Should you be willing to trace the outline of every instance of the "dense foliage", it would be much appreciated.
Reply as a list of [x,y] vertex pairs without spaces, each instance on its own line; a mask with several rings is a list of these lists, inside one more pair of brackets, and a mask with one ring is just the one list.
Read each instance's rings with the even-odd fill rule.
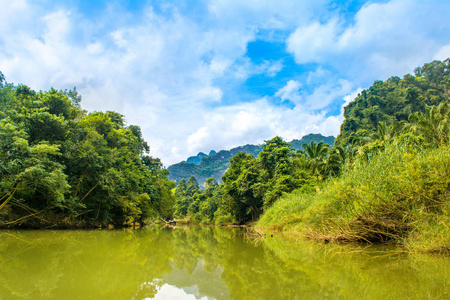
[[[177,216],[201,222],[229,223],[240,224],[259,220],[258,226],[292,231],[313,238],[327,241],[336,240],[379,242],[392,241],[405,244],[417,249],[440,252],[450,251],[450,96],[449,59],[443,62],[435,61],[416,69],[415,76],[405,75],[403,79],[393,77],[384,82],[377,81],[346,107],[344,123],[336,145],[331,147],[326,144],[313,142],[303,146],[302,151],[295,151],[279,137],[267,141],[257,157],[241,152],[232,158],[229,167],[222,178],[223,182],[220,186],[214,185],[213,191],[207,195],[198,189],[193,194],[191,202],[185,202],[188,208]],[[200,208],[208,205],[217,211],[206,214]],[[179,184],[176,191],[183,190]]]
[[[201,152],[196,156],[189,157],[186,162],[177,163],[167,167],[170,172],[169,179],[176,181],[178,183],[181,179],[188,180],[191,175],[195,177],[201,187],[204,187],[205,183],[208,178],[215,178],[218,183],[222,183],[222,177],[230,165],[231,158],[240,152],[251,154],[256,158],[263,149],[263,145],[246,145],[233,148],[230,150],[222,150],[217,153],[213,150],[207,155]],[[310,144],[312,141],[316,143],[322,142],[329,145],[333,145],[335,138],[331,136],[326,137],[320,134],[310,134],[303,136],[300,140],[294,139],[289,143],[289,147],[293,149],[302,149],[303,144]]]
[[342,176],[328,182],[317,193],[297,193],[288,195],[272,206],[259,221],[260,226],[299,232],[311,238],[327,241],[340,240],[350,241],[383,242],[389,241],[408,245],[415,249],[438,252],[450,252],[450,149],[448,143],[438,148],[418,148],[408,135],[403,136],[385,143],[384,149],[375,151],[367,158],[360,156],[355,162],[352,168],[344,171]]
[[81,98],[74,89],[70,91],[58,91],[53,88],[45,92],[36,92],[24,85],[15,86],[6,82],[0,72],[0,227],[22,226],[35,227],[58,226],[63,227],[105,225],[110,224],[121,225],[130,221],[143,223],[147,218],[159,216],[169,217],[173,197],[170,191],[173,183],[169,182],[159,160],[148,156],[149,145],[144,141],[139,127],[134,125],[126,126],[124,116],[112,111],[87,113],[80,108]]
[[175,189],[176,202],[174,210],[176,218],[186,218],[196,222],[241,224],[254,221],[283,194],[291,192],[296,189],[308,190],[313,188],[315,184],[339,173],[345,163],[345,159],[350,160],[349,148],[333,148],[321,142],[303,145],[303,150],[296,150],[278,136],[264,143],[258,156],[241,152],[231,158],[229,166],[222,178],[220,186],[214,178],[210,178],[206,181],[204,190],[200,189],[197,181],[193,175],[187,182],[182,178]]
[[424,113],[427,106],[437,105],[441,102],[448,98],[450,81],[450,60],[448,59],[443,62],[439,61],[433,61],[415,69],[415,76],[408,74],[401,79],[398,77],[392,77],[385,81],[375,81],[371,87],[362,91],[355,99],[345,107],[344,112],[345,120],[341,126],[341,130],[336,140],[336,144],[342,146],[352,142],[355,139],[369,135],[373,128],[377,128],[378,122],[383,122],[391,126],[401,121],[407,121],[410,114],[417,112]]
[[[424,101],[432,100],[435,105],[425,107],[399,119],[393,117],[386,121],[378,122],[376,127],[362,135],[365,129],[359,129],[351,133],[343,131],[339,137],[341,142],[349,137],[353,138],[353,146],[356,151],[353,161],[344,168],[340,177],[328,181],[315,192],[311,193],[298,192],[287,195],[268,210],[259,222],[259,226],[281,229],[302,234],[311,238],[328,241],[337,240],[380,242],[392,241],[406,245],[412,249],[444,253],[450,253],[450,93],[450,76],[448,72],[449,59],[444,62],[434,62],[416,70],[416,77],[404,76],[425,86],[421,92]],[[362,114],[367,108],[357,110],[358,104],[363,99],[360,95],[347,111],[354,115]],[[411,108],[411,102],[403,101],[402,107],[397,100],[392,100],[397,112]],[[373,93],[379,93],[378,88],[391,83],[391,78],[385,83],[376,82],[369,90]],[[390,107],[391,101],[383,97],[393,97],[388,93],[379,98]],[[347,114],[343,129],[348,120],[355,120]],[[359,124],[364,128],[364,120]]]

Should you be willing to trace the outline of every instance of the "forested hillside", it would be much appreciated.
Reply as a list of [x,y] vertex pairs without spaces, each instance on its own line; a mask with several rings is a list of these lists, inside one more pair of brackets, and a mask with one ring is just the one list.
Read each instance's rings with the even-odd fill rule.
[[450,253],[450,59],[443,61],[435,61],[416,69],[415,76],[393,77],[385,81],[376,81],[369,89],[365,90],[345,108],[345,118],[339,138],[333,147],[320,143],[305,144],[302,151],[295,151],[278,136],[266,142],[257,157],[241,152],[232,158],[219,186],[214,178],[207,179],[205,191],[201,191],[197,182],[193,176],[187,181],[182,178],[175,190],[176,202],[173,216],[196,222],[223,224],[243,224],[256,221],[259,228],[282,230],[295,235],[328,242],[337,241],[391,242],[402,244],[414,250],[444,253]]
[[[208,178],[214,178],[218,183],[222,182],[222,176],[230,165],[230,159],[239,152],[243,152],[257,157],[264,147],[260,145],[246,145],[226,150],[222,150],[217,153],[212,149],[208,156],[201,152],[196,156],[189,157],[187,162],[183,162],[169,166],[168,169],[170,173],[169,178],[170,179],[178,183],[181,179],[189,180],[190,176],[194,176],[198,182],[200,186],[204,187],[205,183]],[[334,137],[330,136],[326,137],[320,134],[308,134],[299,140],[295,139],[288,144],[290,148],[298,150],[303,149],[302,144],[310,144],[313,140],[316,144],[322,142],[331,146],[334,144]]]
[[385,81],[375,81],[373,85],[367,89],[363,90],[356,98],[345,107],[344,112],[345,119],[341,127],[340,133],[336,140],[336,144],[342,146],[352,142],[355,139],[369,135],[374,128],[377,128],[379,122],[383,122],[389,126],[397,124],[402,121],[407,121],[410,114],[419,111],[424,113],[427,106],[437,105],[448,98],[450,92],[449,88],[450,82],[449,74],[448,59],[446,62],[434,61],[423,66],[415,69],[415,75],[406,74],[402,79],[398,77],[392,77]]
[[230,159],[239,152],[245,152],[257,156],[261,150],[261,147],[256,145],[246,145],[227,150],[222,150],[214,154],[205,156],[199,155],[198,158],[197,163],[189,162],[183,162],[171,165],[167,168],[170,173],[169,175],[169,179],[177,182],[184,178],[186,180],[190,178],[190,176],[194,176],[198,182],[203,186],[208,178],[212,177],[221,183],[221,178],[227,168],[228,168]]
[[365,90],[345,108],[345,119],[335,146],[346,144],[355,154],[339,175],[318,186],[315,192],[295,192],[283,197],[267,210],[259,221],[257,226],[281,230],[312,239],[326,241],[391,242],[401,244],[414,251],[441,253],[450,253],[450,73],[450,59],[443,61],[434,61],[416,69],[414,76],[408,74],[401,79],[393,77],[385,81],[376,81],[369,89]]
[[74,89],[69,91],[52,90],[37,92],[24,85],[7,84],[4,77],[0,72],[0,227],[87,227],[111,224],[119,226],[131,221],[143,223],[150,217],[170,217],[173,200],[171,192],[173,185],[166,177],[167,171],[163,169],[159,159],[149,157],[149,145],[143,140],[140,127],[132,125],[127,125],[123,115],[112,111],[88,113],[80,108],[81,98]]
[[[181,163],[169,168],[182,173],[177,186],[167,178],[168,173],[157,159],[149,156],[149,147],[143,139],[139,126],[126,125],[124,116],[112,111],[87,113],[80,108],[81,98],[75,90],[37,92],[24,85],[8,84],[0,72],[0,227],[83,227],[113,224],[119,226],[131,222],[145,223],[148,219],[183,219],[191,222],[225,224],[243,224],[255,222],[261,227],[288,231],[303,236],[328,242],[333,240],[400,243],[417,250],[450,253],[450,58],[443,62],[435,61],[416,69],[414,76],[395,77],[374,83],[345,108],[345,119],[335,145],[312,141],[299,149],[277,136],[260,146],[248,145],[202,157],[199,164]],[[206,179],[203,191],[194,174],[199,174]],[[212,175],[223,180],[220,184]]]

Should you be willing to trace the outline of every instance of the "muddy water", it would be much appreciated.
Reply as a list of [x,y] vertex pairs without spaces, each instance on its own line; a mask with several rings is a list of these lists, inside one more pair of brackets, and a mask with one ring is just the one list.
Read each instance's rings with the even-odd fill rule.
[[55,231],[0,231],[0,299],[326,299],[450,299],[450,260],[444,257],[425,255],[409,255],[400,248],[391,246],[362,246],[322,245],[309,242],[293,243],[277,237],[261,239],[249,238],[241,228],[183,227],[172,229],[157,227],[147,227],[139,230]]

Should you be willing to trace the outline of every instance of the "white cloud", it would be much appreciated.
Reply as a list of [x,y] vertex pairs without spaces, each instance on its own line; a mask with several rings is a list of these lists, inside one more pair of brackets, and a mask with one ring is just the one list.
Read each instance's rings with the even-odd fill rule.
[[321,85],[317,88],[311,94],[306,97],[306,104],[309,109],[313,110],[324,109],[337,99],[342,99],[342,97],[350,92],[352,88],[352,84],[348,81],[343,79],[340,79],[335,82],[327,82]]
[[401,75],[410,72],[416,67],[432,59],[435,54],[441,56],[438,50],[447,51],[443,46],[448,44],[450,37],[445,32],[450,32],[450,23],[447,22],[450,11],[450,3],[435,1],[427,2],[415,0],[394,0],[389,2],[375,3],[368,2],[357,13],[354,18],[354,24],[346,27],[346,22],[338,21],[334,18],[323,23],[314,23],[298,27],[287,39],[287,50],[294,55],[296,62],[300,64],[309,63],[326,63],[331,65],[339,71],[353,77],[358,76],[361,82],[372,78],[385,79],[393,75]]
[[[29,6],[25,0],[20,0],[12,1],[4,0],[0,2],[0,8],[1,6],[0,15],[0,28],[5,32],[9,32],[15,29],[22,29],[23,19],[28,17],[30,14]],[[22,17],[22,18],[17,18],[18,15]]]
[[284,67],[283,60],[265,60],[258,64],[253,63],[249,57],[244,57],[235,62],[231,69],[234,74],[234,77],[243,80],[245,80],[253,76],[258,75],[264,74],[270,77],[276,76]]
[[86,50],[89,55],[97,55],[101,54],[104,50],[104,46],[100,43],[99,42],[95,42],[87,45]]
[[286,85],[277,91],[273,96],[278,97],[283,101],[288,101],[309,111],[320,110],[324,109],[330,105],[334,101],[340,99],[351,91],[352,85],[349,81],[342,79],[337,79],[339,80],[325,81],[311,92],[300,91],[302,85],[299,81],[293,80],[288,81]]
[[[38,90],[48,90],[51,86],[60,89],[76,87],[83,97],[82,107],[89,110],[115,110],[125,115],[128,123],[141,126],[144,136],[151,146],[151,154],[161,158],[166,165],[183,160],[199,151],[219,150],[248,143],[260,143],[277,135],[289,140],[310,133],[337,134],[343,116],[330,116],[329,107],[336,101],[342,103],[354,96],[354,88],[358,86],[366,87],[375,79],[383,79],[392,75],[401,75],[432,59],[448,56],[450,42],[448,16],[450,12],[449,5],[442,2],[438,9],[429,2],[397,0],[379,3],[369,2],[360,9],[349,22],[336,11],[329,13],[329,1],[282,1],[262,0],[240,1],[218,0],[207,2],[202,15],[186,15],[178,4],[165,3],[159,11],[148,5],[139,13],[131,14],[123,11],[118,3],[108,4],[108,9],[94,18],[88,17],[68,4],[15,0],[0,0],[0,68],[9,82],[24,83]],[[290,66],[285,56],[255,63],[246,55],[248,43],[262,37],[270,41],[286,40],[286,48],[299,64],[313,63],[314,67],[298,68],[299,74],[288,75]],[[264,75],[278,84],[282,79],[286,85],[273,94],[244,100],[239,98],[240,90],[235,91],[238,98],[226,103],[228,82],[247,84],[247,79],[257,75]],[[275,97],[292,104],[289,108],[272,103]]]
[[444,46],[442,46],[434,56],[433,59],[436,60],[440,60],[442,61],[446,59],[450,58],[450,44]]
[[[341,79],[337,85],[321,86],[311,93],[302,95],[303,102],[296,105],[293,109],[271,104],[268,98],[263,98],[251,103],[247,103],[217,108],[212,111],[203,113],[203,126],[190,135],[185,146],[192,154],[214,150],[227,149],[248,143],[259,144],[278,135],[289,141],[293,139],[298,139],[309,133],[319,133],[337,136],[343,119],[343,115],[333,116],[326,116],[326,108],[331,99],[342,101],[345,105],[354,99],[361,89],[351,90],[348,82]],[[300,97],[298,93],[300,83],[292,80],[277,92],[276,96],[287,99],[294,97]]]
[[216,75],[223,75],[227,68],[229,68],[233,61],[224,57],[215,57],[211,62],[209,65],[209,69]]
[[317,22],[304,27],[300,27],[293,33],[290,36],[287,40],[287,50],[294,54],[296,62],[300,64],[312,62],[322,62],[328,54],[337,50],[332,48],[337,47],[337,28],[338,30],[337,20],[333,20],[326,24],[321,24]]
[[266,70],[266,74],[270,77],[274,77],[275,76],[282,70],[284,66],[282,62],[283,61],[276,61],[272,63],[270,62],[269,62]]
[[299,90],[302,85],[299,81],[293,80],[289,80],[285,86],[278,90],[275,94],[275,96],[280,98],[282,101],[289,100],[287,101],[292,101],[297,103],[301,101],[301,97],[299,94]]

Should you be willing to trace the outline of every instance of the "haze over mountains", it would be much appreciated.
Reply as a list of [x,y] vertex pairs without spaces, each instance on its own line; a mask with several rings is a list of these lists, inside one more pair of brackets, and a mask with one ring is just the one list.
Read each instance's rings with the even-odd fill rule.
[[[262,146],[258,145],[245,145],[226,150],[221,150],[218,152],[211,150],[208,155],[200,151],[196,156],[191,156],[185,161],[169,166],[168,169],[170,172],[169,179],[178,182],[182,179],[188,180],[193,175],[202,187],[207,179],[213,177],[220,183],[222,175],[223,175],[229,166],[231,157],[240,152],[251,154],[256,157],[262,151]],[[307,134],[299,140],[295,139],[290,142],[292,149],[302,149],[302,144],[310,144],[312,140],[316,143],[323,142],[332,146],[336,137],[332,136],[327,137],[320,134]]]

